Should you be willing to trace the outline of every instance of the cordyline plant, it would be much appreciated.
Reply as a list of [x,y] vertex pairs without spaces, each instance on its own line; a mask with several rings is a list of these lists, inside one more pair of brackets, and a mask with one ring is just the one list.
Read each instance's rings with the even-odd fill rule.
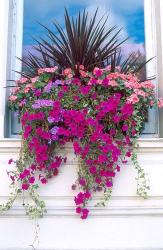
[[[97,11],[92,19],[88,21],[88,13],[79,14],[77,20],[71,19],[65,10],[65,31],[58,24],[54,23],[57,33],[44,26],[48,33],[48,41],[41,39],[35,49],[40,53],[39,57],[29,54],[28,58],[22,59],[27,71],[21,73],[23,77],[17,81],[9,98],[9,104],[11,109],[18,112],[22,127],[22,145],[19,159],[16,161],[10,160],[9,164],[15,164],[15,169],[8,173],[12,181],[12,185],[15,191],[7,204],[0,207],[2,211],[8,210],[19,194],[23,194],[23,204],[28,215],[32,217],[42,216],[46,210],[44,202],[40,200],[39,196],[36,191],[39,187],[39,183],[45,184],[53,177],[58,175],[60,169],[67,159],[62,150],[68,141],[73,143],[74,152],[78,157],[79,161],[78,170],[78,178],[72,186],[74,190],[82,189],[74,198],[76,211],[83,219],[87,218],[89,211],[87,204],[95,192],[105,192],[103,196],[97,205],[104,205],[111,195],[114,178],[130,157],[138,173],[137,184],[137,193],[146,199],[149,186],[144,171],[139,165],[134,150],[135,140],[141,133],[148,108],[155,106],[163,107],[163,99],[155,100],[154,85],[145,79],[140,79],[138,71],[146,64],[135,54],[131,54],[126,60],[122,60],[120,45],[125,41],[119,42],[119,37],[120,30],[116,31],[116,27],[112,27],[108,30],[104,29],[107,20],[96,21]],[[24,193],[28,191],[35,204],[26,204]]]

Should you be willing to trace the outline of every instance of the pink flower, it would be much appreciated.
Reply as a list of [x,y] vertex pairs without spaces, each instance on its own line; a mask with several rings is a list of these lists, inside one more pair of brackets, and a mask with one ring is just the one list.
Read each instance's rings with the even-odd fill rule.
[[132,131],[132,135],[135,136],[136,134],[136,130],[134,128]]
[[149,89],[154,89],[155,88],[154,84],[150,81],[146,81],[141,83],[141,87]]
[[162,108],[163,106],[163,98],[159,98],[158,101],[157,105],[158,105],[159,108]]
[[127,124],[124,124],[122,127],[122,131],[125,131],[123,132],[128,131],[129,128]]
[[86,199],[90,199],[91,197],[91,196],[90,192],[86,191],[84,194],[84,198]]
[[89,210],[85,208],[83,209],[82,210],[82,214],[81,218],[84,219],[86,219],[88,216]]
[[14,87],[12,93],[12,94],[16,94],[18,91],[19,93],[20,87]]
[[111,128],[109,132],[111,136],[115,136],[116,134],[116,130],[112,128]]
[[150,102],[150,106],[154,106],[155,103],[152,99]]
[[82,70],[79,71],[81,76],[83,77],[87,77],[87,72],[86,72]]
[[76,142],[74,142],[73,145],[75,153],[76,154],[80,154],[81,153],[81,149],[80,145]]
[[118,83],[114,80],[110,80],[112,81],[109,81],[108,85],[114,87],[118,86]]
[[124,104],[124,105],[121,109],[121,111],[123,115],[127,115],[127,117],[132,115],[132,114],[134,110],[133,109],[133,105],[129,103],[128,103]]
[[47,183],[47,179],[46,178],[42,178],[40,179],[42,184],[46,184]]
[[26,177],[30,175],[30,171],[27,169],[25,169],[21,174],[20,172],[19,178],[22,180],[26,178]]
[[9,98],[10,101],[15,101],[17,98],[17,96],[11,95]]
[[9,159],[8,164],[10,165],[13,161],[13,159]]
[[33,86],[30,82],[30,84],[28,84],[24,87],[29,88],[33,88]]
[[118,164],[116,168],[117,172],[120,172],[120,166]]
[[34,77],[30,79],[32,83],[34,83],[38,81],[39,77],[37,76],[35,77]]
[[97,80],[94,78],[90,78],[89,83],[88,81],[88,85],[92,85],[97,84]]
[[33,128],[29,125],[27,125],[24,130],[24,134],[23,135],[24,139],[27,139],[31,133],[32,129]]
[[39,70],[38,68],[38,73],[39,75],[43,73],[44,71],[41,67]]
[[132,155],[130,151],[127,151],[126,154],[127,157],[131,157],[131,155]]
[[139,98],[138,98],[137,94],[132,94],[131,96],[127,98],[127,101],[130,103],[135,104],[139,102]]
[[22,91],[25,93],[28,93],[30,90],[30,88],[26,88]]
[[113,119],[114,123],[119,123],[121,118],[120,116],[116,115],[114,115],[112,119]]
[[108,65],[105,69],[105,70],[110,71],[111,69],[111,65]]
[[107,181],[106,184],[107,187],[110,188],[114,185],[113,184],[111,181]]
[[29,184],[27,183],[23,183],[22,186],[22,190],[28,190],[29,186]]
[[125,82],[124,84],[126,88],[132,89],[133,88],[133,84],[130,82]]
[[103,70],[97,67],[95,67],[93,71],[93,73],[96,77],[100,77],[102,75],[103,71]]
[[135,89],[134,92],[135,94],[141,96],[145,98],[146,97],[146,93],[142,90],[138,89]]
[[80,98],[78,97],[80,96],[73,96],[73,100],[77,102],[77,100],[78,102]]
[[86,180],[84,178],[80,178],[79,183],[81,186],[85,186],[86,184]]
[[99,163],[106,163],[108,159],[109,158],[105,155],[99,155],[98,158]]
[[96,172],[97,171],[95,166],[93,166],[89,168],[89,171],[91,174],[95,174]]
[[102,178],[96,177],[95,180],[96,183],[99,184],[100,184],[102,180],[100,179]]
[[27,83],[26,82],[30,79],[23,77],[16,81],[16,82],[18,85],[21,84]]
[[69,78],[69,79],[73,77],[73,74],[69,74],[68,73],[67,78]]
[[32,184],[35,182],[35,177],[30,177],[29,179],[29,183]]
[[82,210],[81,207],[78,206],[76,209],[76,213],[81,213]]
[[86,95],[88,94],[91,88],[89,87],[91,86],[84,86],[86,87],[82,87],[80,88],[81,94]]
[[63,70],[62,74],[65,76],[69,76],[72,75],[72,69],[70,68],[65,68],[67,69]]
[[46,72],[48,73],[52,73],[56,71],[57,71],[58,67],[56,65],[55,67],[49,68],[42,68],[38,69],[38,73],[39,75]]
[[78,193],[78,194],[74,199],[76,205],[78,205],[83,204],[84,200],[84,197],[82,192]]

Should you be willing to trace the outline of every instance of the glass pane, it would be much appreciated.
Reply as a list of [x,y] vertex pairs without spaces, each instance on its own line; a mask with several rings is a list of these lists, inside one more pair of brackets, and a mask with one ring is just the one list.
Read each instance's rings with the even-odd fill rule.
[[99,7],[98,16],[99,18],[105,15],[109,14],[108,22],[108,26],[117,25],[117,27],[122,28],[121,37],[124,38],[129,37],[128,41],[122,46],[123,54],[126,56],[134,51],[139,51],[144,58],[145,54],[145,50],[144,46],[145,42],[144,29],[144,0],[117,0],[119,1],[111,0],[84,0],[80,1],[76,0],[64,0],[60,1],[44,0],[24,0],[24,25],[23,48],[23,56],[27,55],[28,51],[33,52],[33,45],[37,44],[33,39],[33,37],[37,38],[41,37],[45,37],[45,30],[36,22],[39,22],[51,28],[53,27],[52,22],[57,21],[64,29],[64,8],[66,7],[71,16],[76,16],[78,12],[84,10],[88,10],[90,14],[95,12],[96,8]]
[[[46,33],[44,29],[38,24],[38,22],[49,27],[49,28],[53,28],[52,22],[57,21],[64,29],[64,8],[66,7],[68,11],[71,16],[76,17],[78,12],[84,10],[89,11],[90,15],[94,13],[97,7],[99,7],[98,16],[99,18],[105,15],[109,14],[108,23],[108,27],[115,25],[120,28],[122,28],[121,37],[122,38],[130,37],[123,46],[122,44],[122,51],[123,57],[127,57],[131,52],[135,52],[139,51],[142,57],[145,58],[145,43],[144,20],[144,0],[117,0],[119,1],[111,0],[84,0],[80,1],[76,0],[64,0],[60,1],[44,0],[24,0],[24,19],[23,42],[23,57],[27,56],[30,51],[36,55],[37,53],[32,47],[37,44],[33,38],[42,38],[46,37]],[[151,110],[149,113],[145,127],[144,133],[156,133],[157,115],[155,111]],[[141,73],[143,77],[147,73],[143,69]],[[15,124],[14,127],[16,131],[19,127]],[[13,123],[16,123],[15,118]]]

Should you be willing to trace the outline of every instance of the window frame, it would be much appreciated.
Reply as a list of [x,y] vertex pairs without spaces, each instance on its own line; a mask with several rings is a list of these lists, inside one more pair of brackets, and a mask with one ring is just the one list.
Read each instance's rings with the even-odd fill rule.
[[[161,5],[163,9],[163,2],[161,4],[161,0],[144,0],[144,15],[145,27],[146,59],[148,59],[155,56],[155,59],[148,63],[146,67],[147,73],[147,77],[157,75],[156,84],[156,96],[163,96],[163,84],[160,83],[163,82],[163,10],[161,12]],[[16,57],[22,58],[23,23],[23,12],[24,0],[0,0],[5,4],[7,1],[6,10],[8,7],[8,15],[6,15],[6,20],[9,28],[8,33],[5,38],[7,45],[7,49],[6,53],[7,61],[6,68],[4,67],[6,71],[6,79],[15,79],[19,76],[13,70],[21,71],[21,62]],[[0,126],[0,137],[18,137],[11,133],[12,126],[11,115],[8,115],[6,104],[5,104],[8,96],[8,92],[5,88],[2,95],[6,98],[5,99],[2,104],[3,110],[3,116],[1,116],[3,119],[3,125]],[[161,122],[163,119],[163,111],[155,112],[159,114],[155,116],[155,120],[150,124],[154,125],[157,131],[154,133],[143,135],[143,137],[156,138],[163,137],[163,125]],[[6,126],[7,123],[10,126]],[[1,89],[2,91],[2,85]]]

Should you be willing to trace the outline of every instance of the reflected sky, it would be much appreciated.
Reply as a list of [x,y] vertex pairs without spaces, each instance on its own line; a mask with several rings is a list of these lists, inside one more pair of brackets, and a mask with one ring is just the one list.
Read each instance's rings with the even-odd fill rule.
[[24,27],[23,46],[35,44],[32,37],[42,37],[45,35],[45,31],[39,25],[36,21],[49,26],[52,27],[52,21],[56,21],[60,23],[64,28],[64,7],[67,8],[70,15],[76,17],[79,10],[83,10],[84,8],[89,11],[90,15],[94,13],[97,7],[99,7],[99,18],[104,14],[109,14],[108,26],[116,25],[121,28],[123,27],[122,37],[130,37],[128,43],[137,44],[144,44],[144,7],[143,0],[117,0],[119,1],[111,0],[81,0],[83,1],[75,0],[24,0]]

